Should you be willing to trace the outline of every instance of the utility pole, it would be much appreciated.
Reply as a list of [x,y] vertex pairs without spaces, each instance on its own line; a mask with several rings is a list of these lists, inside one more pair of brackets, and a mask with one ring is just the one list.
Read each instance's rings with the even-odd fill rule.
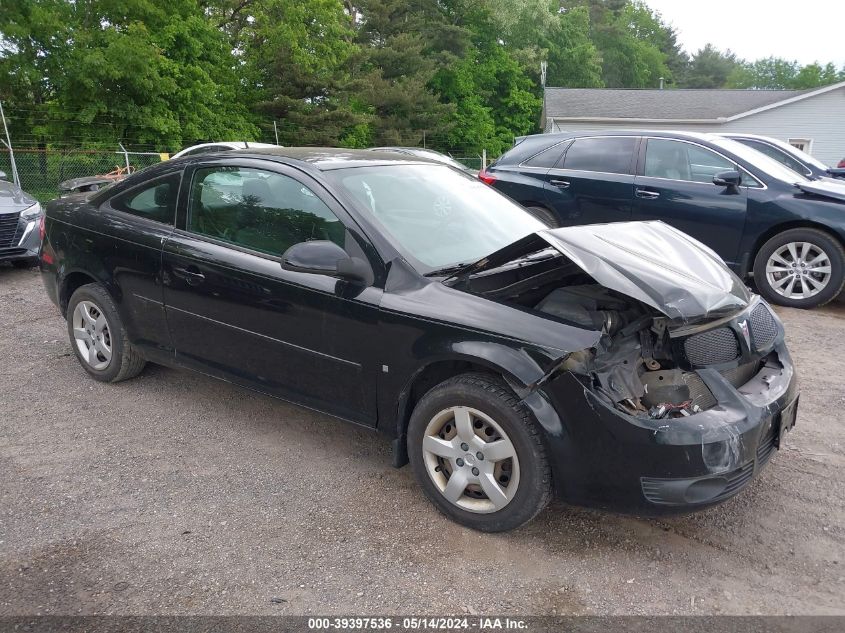
[[20,187],[20,183],[13,150],[7,125],[2,105],[0,101],[0,118],[2,118],[3,126],[5,134],[5,140],[1,139],[4,145],[8,148],[12,173],[13,183]]
[[279,140],[277,126],[276,121],[274,118],[273,124],[275,136],[276,144],[279,145]]

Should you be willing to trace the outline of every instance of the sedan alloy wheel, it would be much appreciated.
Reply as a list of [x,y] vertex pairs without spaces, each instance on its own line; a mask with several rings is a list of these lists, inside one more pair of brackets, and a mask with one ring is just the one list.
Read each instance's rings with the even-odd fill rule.
[[101,371],[108,367],[112,358],[112,343],[110,327],[103,312],[95,303],[86,300],[78,303],[72,315],[72,323],[74,338],[81,357],[93,369]]
[[809,242],[788,242],[773,252],[766,263],[766,279],[773,290],[784,297],[792,299],[808,299],[820,293],[829,283],[832,271],[830,257],[820,246]]

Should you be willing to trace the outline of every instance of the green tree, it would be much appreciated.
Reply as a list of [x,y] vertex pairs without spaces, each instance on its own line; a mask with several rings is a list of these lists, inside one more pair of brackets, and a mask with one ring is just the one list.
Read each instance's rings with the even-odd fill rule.
[[196,0],[78,0],[72,3],[55,0],[22,0],[11,19],[5,14],[0,30],[5,45],[1,86],[14,92],[16,101],[32,96],[36,105],[44,111],[51,138],[114,144],[119,140],[176,148],[185,143],[216,138],[252,138],[257,131],[250,118],[247,104],[241,101],[234,60],[225,34],[209,20]]
[[556,28],[552,29],[549,36],[548,67],[547,85],[561,87],[574,87],[591,88],[603,86],[601,57],[598,50],[590,38],[590,20],[588,7],[574,7],[559,14]]
[[730,50],[722,52],[709,43],[692,56],[685,80],[682,87],[689,88],[722,88],[726,86],[731,75],[740,64],[736,57]]
[[787,60],[780,58],[770,57],[752,62],[739,64],[733,71],[728,80],[728,86],[736,88],[772,89],[809,89],[831,84],[842,79],[833,64],[829,63],[823,66],[817,63],[809,64],[802,67],[799,62]]
[[570,0],[562,5],[567,9],[580,6],[589,8],[591,30],[590,36],[602,59],[602,80],[607,87],[618,88],[644,88],[657,87],[661,76],[668,80],[672,76],[667,63],[668,55],[661,49],[667,45],[665,27],[657,16],[644,3],[627,0]]
[[353,41],[355,34],[351,20],[340,0],[262,0],[253,4],[245,15],[229,9],[222,12],[222,23],[227,25],[235,49],[243,52],[243,63],[240,71],[245,79],[245,99],[265,121],[265,136],[272,137],[272,121],[277,121],[280,142],[285,145],[334,145],[345,142],[355,145],[369,142],[368,134],[361,135],[369,120],[369,110],[352,93],[349,65],[359,49]]

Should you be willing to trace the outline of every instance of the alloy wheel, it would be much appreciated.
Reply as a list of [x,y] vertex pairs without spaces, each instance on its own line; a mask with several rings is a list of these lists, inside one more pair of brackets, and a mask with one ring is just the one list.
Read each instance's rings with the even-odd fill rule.
[[827,253],[816,244],[809,242],[790,242],[778,248],[771,254],[766,265],[766,280],[773,291],[789,299],[806,299],[817,295],[828,285],[832,273],[831,262]]
[[503,509],[515,496],[519,483],[519,463],[514,445],[500,425],[483,412],[470,407],[456,406],[444,410],[435,415],[428,424],[423,437],[422,448],[424,461],[427,473],[441,494],[451,503],[465,510],[476,513],[490,513]]
[[109,325],[102,311],[95,303],[86,300],[78,303],[72,314],[72,323],[74,339],[81,357],[92,368],[99,371],[105,370],[110,364],[112,357],[112,341]]

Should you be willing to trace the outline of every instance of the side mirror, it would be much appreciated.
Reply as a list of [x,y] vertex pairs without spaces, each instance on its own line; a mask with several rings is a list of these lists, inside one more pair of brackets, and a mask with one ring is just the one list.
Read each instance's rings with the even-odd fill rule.
[[7,180],[7,175],[5,172],[1,171],[0,172],[0,180]]
[[827,172],[831,177],[838,178],[845,178],[845,168],[827,168]]
[[714,175],[713,180],[714,185],[732,188],[735,188],[740,186],[742,179],[741,173],[735,170],[726,171],[720,172]]
[[353,282],[366,283],[370,275],[369,266],[361,259],[351,257],[339,246],[333,242],[325,240],[315,240],[294,244],[286,250],[282,257],[282,268],[289,271],[309,273],[335,277]]

